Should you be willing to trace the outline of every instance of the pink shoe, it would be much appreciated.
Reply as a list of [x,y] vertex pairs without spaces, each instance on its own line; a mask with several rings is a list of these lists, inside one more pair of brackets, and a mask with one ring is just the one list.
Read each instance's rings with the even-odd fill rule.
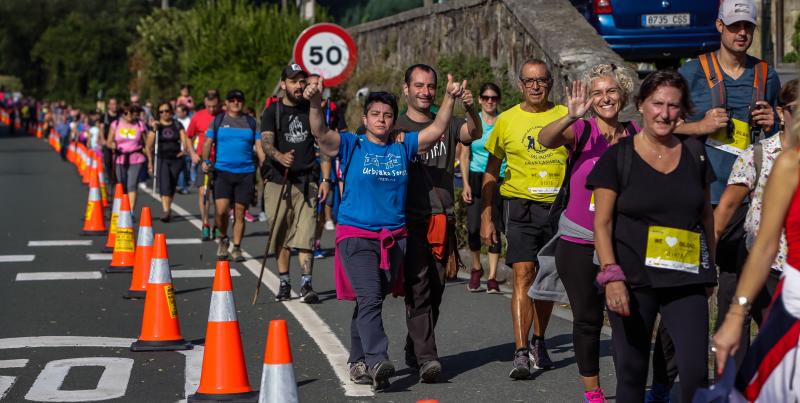
[[244,219],[248,222],[255,222],[257,219],[246,210],[244,213]]
[[604,395],[604,391],[601,387],[593,391],[589,391],[584,393],[584,403],[608,403]]

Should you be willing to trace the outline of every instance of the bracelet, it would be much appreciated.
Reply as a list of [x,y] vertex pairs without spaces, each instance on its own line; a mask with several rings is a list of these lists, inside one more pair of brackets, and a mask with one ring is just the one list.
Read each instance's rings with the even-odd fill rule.
[[616,264],[608,264],[603,266],[602,270],[597,273],[596,277],[596,281],[600,287],[604,287],[607,283],[617,281],[627,281],[624,273],[620,265]]
[[323,183],[327,183],[331,182],[329,178],[322,178],[321,181]]

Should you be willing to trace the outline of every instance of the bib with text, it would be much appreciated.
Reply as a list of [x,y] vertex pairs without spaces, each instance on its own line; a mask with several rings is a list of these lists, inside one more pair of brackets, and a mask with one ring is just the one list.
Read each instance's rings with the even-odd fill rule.
[[701,237],[700,233],[687,230],[658,226],[650,226],[648,232],[647,246],[645,264],[652,267],[687,272],[695,274],[699,272],[701,252]]
[[540,165],[537,169],[532,171],[530,185],[528,188],[529,193],[534,194],[557,194],[559,191],[563,181],[564,169],[562,165]]
[[706,143],[711,146],[718,149],[738,156],[750,145],[750,127],[748,123],[734,118],[732,119],[733,127],[733,133],[729,134],[727,128],[722,128],[708,137]]

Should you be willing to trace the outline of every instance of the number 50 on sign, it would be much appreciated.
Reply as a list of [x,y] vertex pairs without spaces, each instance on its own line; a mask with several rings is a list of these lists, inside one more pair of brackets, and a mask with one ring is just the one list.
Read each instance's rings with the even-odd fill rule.
[[301,33],[295,44],[293,53],[295,62],[301,66],[304,70],[312,74],[318,74],[324,78],[325,87],[334,87],[345,81],[355,69],[357,60],[357,52],[355,43],[352,37],[340,26],[328,23],[324,23],[311,26]]

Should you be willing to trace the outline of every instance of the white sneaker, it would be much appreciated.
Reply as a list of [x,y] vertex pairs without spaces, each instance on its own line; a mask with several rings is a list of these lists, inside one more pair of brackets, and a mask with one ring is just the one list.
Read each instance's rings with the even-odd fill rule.
[[141,190],[145,191],[149,190],[148,189],[146,182],[140,182],[138,186]]
[[263,222],[267,221],[267,219],[266,215],[263,211],[261,212],[260,212],[258,216],[258,220],[259,222]]
[[324,226],[325,230],[334,230],[335,228],[335,226],[332,220],[327,220]]

